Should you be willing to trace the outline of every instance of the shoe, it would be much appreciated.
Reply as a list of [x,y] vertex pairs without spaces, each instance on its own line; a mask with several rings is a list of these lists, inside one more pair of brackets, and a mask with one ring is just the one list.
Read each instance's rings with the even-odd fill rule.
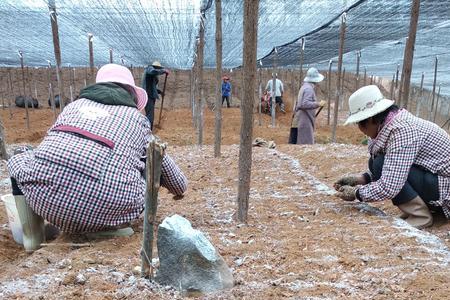
[[45,241],[45,230],[44,219],[40,216],[35,213],[27,203],[25,197],[22,195],[15,195],[14,197],[20,221],[22,226],[23,234],[23,244],[26,252],[32,252],[40,248],[41,243]]
[[398,205],[398,208],[404,213],[408,215],[405,221],[415,228],[420,229],[424,228],[429,227],[433,224],[433,217],[428,207],[424,201],[418,196],[408,202]]

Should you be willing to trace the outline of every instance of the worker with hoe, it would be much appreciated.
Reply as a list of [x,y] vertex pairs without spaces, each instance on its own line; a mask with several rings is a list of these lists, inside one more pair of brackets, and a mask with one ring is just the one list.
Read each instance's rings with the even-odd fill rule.
[[411,225],[419,229],[431,226],[433,222],[433,214],[444,214],[446,218],[450,218],[450,137],[446,132],[434,123],[416,117],[404,109],[399,109],[392,100],[384,98],[377,86],[371,85],[357,90],[349,99],[350,114],[345,124],[357,123],[359,130],[370,137],[368,149],[371,156],[368,163],[369,170],[360,176],[349,176],[339,179],[334,186],[340,198],[347,201],[352,201],[356,199],[363,202],[389,200],[404,213],[399,217],[404,219]]
[[316,109],[320,107],[321,108],[325,106],[326,102],[322,100],[318,103],[315,90],[318,83],[323,82],[324,77],[315,67],[311,67],[307,72],[304,82],[298,93],[298,97],[294,104],[294,111],[292,119],[289,140],[289,144],[314,144],[314,134],[316,114]]
[[[26,250],[35,250],[42,241],[42,228],[44,219],[65,232],[73,233],[99,232],[108,235],[129,235],[132,228],[120,228],[138,217],[144,210],[146,183],[144,176],[146,149],[152,137],[149,120],[140,112],[147,104],[147,96],[145,90],[136,86],[131,72],[125,67],[114,64],[108,64],[99,69],[96,79],[96,83],[81,90],[79,99],[66,106],[50,129],[41,144],[34,150],[24,149],[7,161],[16,203],[24,230],[24,245]],[[169,155],[165,154],[163,158],[161,169],[161,185],[167,188],[173,195],[181,195],[186,191],[187,179]]]
[[158,83],[159,81],[158,76],[165,74],[168,76],[170,72],[166,69],[164,69],[159,61],[154,61],[151,66],[148,66],[144,71],[142,78],[142,82],[141,86],[146,92],[148,96],[147,104],[145,107],[145,112],[147,117],[150,122],[152,131],[153,130],[154,118],[154,112],[156,100],[159,99],[158,93],[162,95],[162,91],[158,89]]

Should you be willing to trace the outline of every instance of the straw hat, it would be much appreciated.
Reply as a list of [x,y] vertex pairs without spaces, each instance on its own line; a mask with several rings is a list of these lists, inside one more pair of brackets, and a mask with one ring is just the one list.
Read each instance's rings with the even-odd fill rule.
[[162,66],[160,62],[158,61],[154,61],[152,64],[153,67],[162,68]]
[[229,77],[225,75],[224,75],[222,79],[225,80],[229,80]]
[[349,101],[349,109],[350,111],[349,116],[344,124],[345,125],[359,122],[374,116],[384,111],[394,104],[394,101],[384,98],[384,97],[378,87],[374,85],[369,85],[359,89],[350,96]]
[[304,83],[305,82],[317,83],[323,81],[324,77],[323,75],[319,73],[317,69],[313,67],[309,68],[304,79]]
[[106,82],[110,82],[124,84],[134,89],[137,99],[136,100],[137,109],[139,110],[143,109],[146,105],[148,98],[147,94],[145,90],[135,85],[134,79],[129,69],[123,66],[115,64],[106,64],[98,70],[96,78],[96,83]]

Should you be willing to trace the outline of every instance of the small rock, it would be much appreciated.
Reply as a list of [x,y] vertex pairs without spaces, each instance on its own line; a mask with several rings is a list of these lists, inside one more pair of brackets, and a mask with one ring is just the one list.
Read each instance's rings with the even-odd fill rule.
[[133,274],[136,275],[140,275],[141,273],[141,267],[139,266],[135,266],[132,271]]
[[116,283],[120,283],[124,281],[124,279],[125,275],[123,273],[117,272],[111,272],[111,275]]
[[77,284],[83,285],[85,284],[87,280],[85,276],[83,274],[79,273],[75,278],[74,283]]
[[63,259],[63,260],[57,263],[56,267],[59,269],[63,269],[68,267],[71,266],[72,262],[70,259]]
[[94,264],[98,263],[97,260],[96,260],[92,258],[87,258],[83,260],[84,263],[89,264]]

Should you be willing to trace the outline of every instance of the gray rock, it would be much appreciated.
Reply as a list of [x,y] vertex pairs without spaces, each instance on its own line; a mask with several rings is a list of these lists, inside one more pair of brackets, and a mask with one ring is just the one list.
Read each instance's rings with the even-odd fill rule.
[[205,293],[233,287],[233,277],[231,271],[228,267],[223,259],[203,233],[197,230],[193,229],[189,221],[179,215],[175,215],[165,219],[158,227],[157,243],[160,263],[160,267],[155,280],[164,285],[169,285],[185,293]]

